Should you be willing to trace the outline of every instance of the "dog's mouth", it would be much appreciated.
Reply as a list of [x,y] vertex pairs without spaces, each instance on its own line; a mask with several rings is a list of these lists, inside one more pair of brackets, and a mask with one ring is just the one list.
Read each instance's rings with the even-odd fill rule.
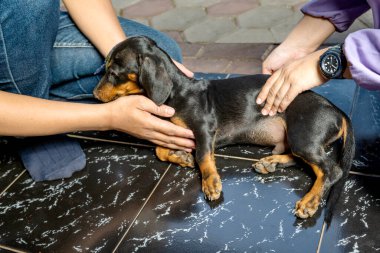
[[93,93],[96,99],[97,99],[103,102],[109,102],[114,100],[120,97],[125,96],[131,95],[142,94],[144,93],[144,90],[140,87],[138,86],[136,82],[132,81],[128,81],[125,83],[117,85],[113,85],[112,83],[108,82],[102,82],[102,79],[96,88],[95,88]]

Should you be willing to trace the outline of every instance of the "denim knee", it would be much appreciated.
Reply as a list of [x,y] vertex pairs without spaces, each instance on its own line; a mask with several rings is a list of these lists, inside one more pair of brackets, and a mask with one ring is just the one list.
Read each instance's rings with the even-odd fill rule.
[[57,32],[58,27],[59,7],[59,0],[44,1],[42,0],[33,1],[13,0],[2,0],[0,3],[1,34],[0,41],[1,48],[0,49],[0,89],[6,91],[39,97],[47,97],[48,92],[51,79],[50,66],[50,55]]

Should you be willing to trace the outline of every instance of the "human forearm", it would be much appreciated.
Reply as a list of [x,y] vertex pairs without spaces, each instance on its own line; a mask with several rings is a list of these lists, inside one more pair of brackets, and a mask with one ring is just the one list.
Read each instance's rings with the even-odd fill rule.
[[312,16],[305,15],[301,20],[290,33],[282,44],[282,46],[287,47],[295,48],[299,50],[304,55],[308,54],[316,50],[331,34],[335,32],[335,28],[333,24],[329,20],[321,18],[312,17]]
[[190,139],[194,138],[192,131],[175,125],[169,121],[156,117],[155,115],[166,118],[174,116],[174,110],[166,105],[156,106],[154,102],[143,96],[134,96],[122,97],[112,102],[100,104],[88,104],[53,101],[21,95],[4,92],[0,91],[0,131],[0,135],[11,136],[40,136],[79,131],[96,130],[118,130],[132,135],[136,137],[149,140],[159,145],[175,149],[183,149],[189,151],[194,147],[194,142]]
[[328,37],[335,31],[334,27],[327,19],[317,18],[305,15],[290,33],[286,39],[274,50],[268,56],[263,63],[262,72],[265,74],[272,74],[283,66],[292,62],[293,61],[304,57],[315,51],[323,42]]
[[101,104],[86,104],[52,101],[4,92],[0,92],[0,102],[2,110],[0,110],[0,135],[13,136],[39,136],[78,131],[93,130],[104,130],[108,129],[110,120],[108,119],[107,108]]
[[113,8],[110,0],[63,0],[64,3],[70,15],[78,27],[95,46],[100,51],[103,56],[106,56],[112,48],[114,46],[126,38],[126,36],[121,27]]

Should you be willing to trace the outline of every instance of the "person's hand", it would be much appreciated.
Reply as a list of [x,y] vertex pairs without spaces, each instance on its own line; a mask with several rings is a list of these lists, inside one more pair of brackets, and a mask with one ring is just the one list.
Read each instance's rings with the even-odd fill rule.
[[283,112],[299,93],[308,90],[325,82],[326,81],[320,72],[318,67],[319,57],[328,49],[323,49],[287,64],[273,73],[273,74],[267,81],[260,92],[255,103],[261,104],[265,101],[265,105],[261,112],[264,115],[268,115],[272,116],[279,112]]
[[194,74],[193,72],[192,72],[188,69],[182,64],[172,59],[172,60],[177,67],[187,76],[190,78],[193,78]]
[[309,53],[302,49],[303,48],[298,48],[294,46],[289,46],[282,44],[281,44],[273,50],[263,62],[262,67],[262,73],[265,74],[272,74],[279,69],[294,60],[299,59],[307,55]]
[[146,97],[137,95],[133,95],[119,98],[112,102],[105,104],[109,108],[110,114],[110,128],[119,131],[125,132],[139,138],[148,140],[158,145],[172,149],[178,149],[190,152],[195,147],[194,140],[193,142],[194,136],[191,130],[180,127],[166,120],[161,119],[155,116],[166,117],[170,117],[174,115],[174,109],[165,105],[158,106],[152,101]]

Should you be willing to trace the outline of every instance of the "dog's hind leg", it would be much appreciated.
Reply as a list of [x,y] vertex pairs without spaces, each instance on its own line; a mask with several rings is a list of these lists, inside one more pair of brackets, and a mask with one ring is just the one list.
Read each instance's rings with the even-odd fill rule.
[[156,148],[156,154],[158,158],[162,161],[168,161],[179,165],[183,167],[189,167],[194,168],[194,158],[191,153],[185,151],[177,150],[173,150],[166,148],[158,146]]
[[295,209],[295,213],[298,217],[303,218],[307,218],[313,216],[316,212],[322,200],[328,192],[333,184],[340,179],[342,175],[342,171],[340,167],[326,154],[322,147],[312,152],[304,152],[295,154],[304,160],[312,169],[316,176],[316,179],[310,191],[300,200],[296,204]]
[[267,174],[270,172],[274,172],[276,168],[283,168],[291,166],[296,164],[293,155],[289,154],[285,154],[281,155],[274,155],[262,158],[257,162],[252,165],[256,172],[263,174]]

